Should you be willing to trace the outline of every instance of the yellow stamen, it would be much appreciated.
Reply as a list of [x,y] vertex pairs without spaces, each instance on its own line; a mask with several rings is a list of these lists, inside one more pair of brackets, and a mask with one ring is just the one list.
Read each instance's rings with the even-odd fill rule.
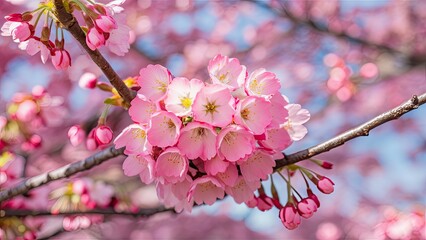
[[185,97],[181,99],[181,104],[184,108],[189,109],[191,107],[192,103],[192,99],[188,97]]

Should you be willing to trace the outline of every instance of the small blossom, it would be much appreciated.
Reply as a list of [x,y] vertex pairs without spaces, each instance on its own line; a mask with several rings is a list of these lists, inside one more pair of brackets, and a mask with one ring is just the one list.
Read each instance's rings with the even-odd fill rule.
[[294,205],[289,203],[287,203],[287,205],[280,209],[279,216],[283,224],[287,229],[292,230],[298,227],[301,221],[300,217]]
[[115,138],[114,143],[116,148],[126,147],[124,153],[129,154],[138,154],[147,153],[150,151],[151,147],[147,140],[146,128],[137,124],[132,124],[127,127]]
[[25,50],[31,57],[39,52],[40,52],[40,56],[43,63],[46,63],[50,55],[50,51],[48,47],[43,43],[39,40],[39,38],[34,37],[32,38],[31,38],[27,41],[22,42],[18,45],[21,50]]
[[226,161],[218,155],[216,155],[211,159],[207,161],[205,161],[204,166],[204,170],[210,175],[214,176],[219,173],[223,172],[227,169],[230,162]]
[[191,112],[194,99],[197,93],[204,87],[204,83],[200,80],[196,79],[189,80],[185,78],[180,77],[178,78],[174,78],[169,86],[169,90],[166,97],[164,101],[166,109],[171,112],[175,113],[178,116],[182,116],[187,115]]
[[232,196],[235,202],[240,204],[241,203],[246,202],[253,198],[254,197],[254,193],[253,192],[260,187],[260,181],[248,182],[242,176],[238,176],[236,183],[232,186],[227,186],[226,189],[226,193]]
[[95,28],[90,28],[86,36],[86,42],[89,48],[93,51],[94,51],[98,48],[103,45],[105,45],[105,41],[106,41],[104,36],[103,33],[99,32],[99,30]]
[[310,118],[310,114],[307,109],[302,109],[300,105],[298,104],[289,104],[285,106],[289,114],[288,119],[284,126],[287,130],[288,131],[290,136],[293,141],[298,141],[302,139],[306,134],[307,133],[307,129],[302,124],[306,123]]
[[265,132],[265,128],[271,123],[272,117],[270,109],[271,104],[262,98],[252,96],[248,96],[243,100],[238,103],[235,116],[235,122],[245,127],[256,135],[261,134]]
[[195,122],[191,122],[184,127],[181,131],[179,139],[177,146],[181,151],[184,154],[190,159],[194,159],[199,158],[206,161],[212,158],[216,155],[216,137],[217,135],[213,128],[209,125],[204,123]]
[[234,106],[234,101],[230,92],[228,89],[216,84],[215,84],[204,87],[203,90],[202,88],[195,98],[194,103],[192,107],[194,114],[194,119],[198,121],[207,123],[214,126],[220,127],[224,127],[228,125],[232,121],[232,117],[235,111]]
[[68,136],[70,140],[72,146],[77,146],[83,141],[85,137],[85,133],[83,129],[78,125],[75,125],[71,127],[68,132]]
[[223,56],[219,54],[212,59],[209,63],[208,68],[209,74],[214,84],[220,84],[225,86],[231,90],[235,90],[244,85],[247,73],[246,71],[246,67],[241,65],[238,59],[234,58],[228,58],[227,56]]
[[92,89],[96,88],[97,82],[97,78],[95,74],[88,72],[86,72],[80,77],[79,82],[79,86],[82,88]]
[[221,172],[219,172],[215,175],[224,185],[225,186],[234,187],[238,179],[238,171],[237,167],[233,164],[229,164],[225,171]]
[[275,161],[270,154],[262,150],[255,150],[252,154],[245,158],[241,160],[239,164],[242,176],[248,181],[265,180],[268,178],[268,175],[273,173],[273,168],[275,165]]
[[229,125],[221,130],[217,137],[217,141],[216,145],[218,149],[218,154],[230,162],[234,162],[245,157],[246,156],[252,153],[255,147],[255,140],[252,134],[251,134],[246,130],[240,126],[236,125]]
[[249,95],[259,96],[262,97],[269,98],[273,95],[279,92],[279,90],[281,87],[280,81],[279,81],[274,73],[268,72],[265,69],[261,68],[252,72],[248,78],[245,85],[246,91],[247,91]]
[[106,40],[106,45],[111,52],[119,56],[123,56],[129,51],[130,47],[130,29],[127,25],[119,23],[118,22],[117,27],[117,28],[112,30],[109,34],[109,37],[107,41]]
[[177,143],[180,133],[180,129],[182,124],[179,118],[178,118],[172,113],[164,111],[161,111],[154,114],[151,119],[150,124],[150,128],[147,132],[147,136],[150,143],[155,146],[162,147],[173,146]]
[[142,182],[146,184],[148,184],[152,183],[154,179],[155,169],[155,162],[150,155],[129,155],[124,161],[122,167],[125,175],[128,176],[132,176],[139,175]]
[[168,148],[157,158],[155,166],[155,174],[158,179],[161,183],[175,183],[180,182],[184,180],[187,174],[189,165],[188,159],[184,157],[178,149],[171,147],[173,148]]
[[129,109],[129,114],[132,120],[135,122],[143,124],[148,124],[152,115],[157,111],[157,105],[152,102],[146,99],[143,95],[139,94],[131,101],[131,105]]
[[187,196],[188,200],[194,199],[195,203],[199,205],[205,202],[207,205],[211,205],[218,199],[224,199],[224,190],[222,185],[216,178],[209,176],[203,176],[193,181],[190,188]]
[[324,176],[321,176],[318,181],[317,184],[318,189],[322,192],[326,194],[329,194],[333,192],[334,190],[334,185],[333,181],[328,178]]
[[164,67],[160,65],[148,65],[147,67],[140,70],[140,75],[137,80],[138,84],[142,87],[138,92],[143,95],[148,99],[153,102],[157,102],[163,99],[167,93],[168,87],[172,79],[169,71]]

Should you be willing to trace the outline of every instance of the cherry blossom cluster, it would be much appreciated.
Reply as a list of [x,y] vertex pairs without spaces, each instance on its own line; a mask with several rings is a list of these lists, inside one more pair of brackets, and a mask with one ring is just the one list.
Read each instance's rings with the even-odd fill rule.
[[305,136],[307,129],[302,125],[310,119],[309,112],[297,104],[290,104],[280,92],[281,84],[275,74],[264,69],[257,69],[248,74],[245,66],[240,64],[238,59],[218,55],[209,62],[208,69],[211,83],[206,83],[198,79],[189,79],[182,77],[173,77],[165,67],[158,65],[150,65],[140,70],[140,75],[137,81],[140,86],[137,97],[130,103],[129,114],[134,123],[124,129],[114,141],[116,148],[125,147],[125,152],[128,156],[123,163],[124,174],[128,176],[138,175],[143,183],[148,184],[155,182],[159,199],[168,207],[174,207],[177,212],[184,210],[191,211],[193,204],[211,204],[229,194],[238,203],[253,201],[255,192],[274,170],[275,160],[283,157],[282,151]]
[[[51,61],[54,67],[59,70],[63,70],[68,69],[71,65],[71,57],[69,53],[65,48],[65,40],[62,26],[57,19],[55,6],[52,0],[45,0],[40,3],[38,8],[32,11],[28,11],[23,13],[14,13],[5,17],[6,21],[1,28],[1,36],[11,36],[14,42],[19,43],[19,48],[25,51],[32,56],[40,52],[41,60],[44,64],[51,56]],[[64,2],[68,13],[81,12],[85,23],[82,28],[86,33],[86,43],[91,50],[95,50],[104,45],[108,47],[110,51],[120,56],[128,52],[130,35],[130,29],[123,23],[119,23],[114,17],[114,15],[122,12],[123,8],[119,6],[126,0],[119,0],[113,1],[107,4],[98,3],[94,1],[70,0]],[[51,40],[51,35],[53,31],[55,34],[54,41]],[[38,28],[39,23],[42,27]],[[55,23],[55,28],[52,27]]]
[[42,141],[41,136],[33,132],[43,127],[50,126],[56,126],[61,123],[66,113],[66,109],[63,106],[63,100],[61,97],[51,96],[42,86],[35,86],[30,93],[16,93],[7,107],[7,116],[0,116],[0,150],[13,150],[15,146],[19,145],[21,150],[28,152],[38,148],[41,146]]

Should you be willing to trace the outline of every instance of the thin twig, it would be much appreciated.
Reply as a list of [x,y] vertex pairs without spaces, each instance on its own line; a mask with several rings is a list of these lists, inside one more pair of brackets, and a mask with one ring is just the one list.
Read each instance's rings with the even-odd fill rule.
[[355,138],[362,136],[368,136],[370,131],[375,128],[389,121],[397,119],[406,113],[416,109],[422,104],[426,103],[426,93],[419,96],[414,95],[411,99],[395,108],[380,115],[374,118],[367,122],[345,132],[331,139],[317,145],[301,151],[288,155],[286,155],[283,159],[277,160],[275,169],[278,169],[284,166],[296,163],[303,160],[308,159],[321,153],[329,151],[337,147],[342,145],[348,141]]
[[125,102],[130,103],[134,96],[128,87],[124,83],[108,62],[100,53],[98,50],[92,51],[86,43],[86,36],[84,32],[81,28],[77,21],[72,14],[68,13],[65,8],[62,0],[55,0],[54,2],[56,10],[56,15],[58,19],[64,28],[68,30],[86,51],[94,62],[97,64]]
[[72,163],[62,167],[49,172],[45,173],[29,178],[18,184],[6,190],[0,191],[0,203],[5,200],[13,197],[19,195],[24,194],[33,189],[41,186],[53,181],[69,177],[77,173],[88,170],[95,166],[99,165],[104,162],[110,159],[123,154],[125,148],[117,149],[112,146],[107,148],[81,161]]
[[148,217],[158,213],[165,212],[174,212],[175,209],[162,207],[152,208],[140,209],[136,212],[117,211],[112,208],[98,209],[93,209],[85,211],[71,211],[55,213],[53,214],[52,212],[44,210],[34,210],[8,209],[0,210],[0,217],[15,217],[38,216],[56,216],[79,215],[91,215],[95,214],[104,215],[117,215],[137,217]]

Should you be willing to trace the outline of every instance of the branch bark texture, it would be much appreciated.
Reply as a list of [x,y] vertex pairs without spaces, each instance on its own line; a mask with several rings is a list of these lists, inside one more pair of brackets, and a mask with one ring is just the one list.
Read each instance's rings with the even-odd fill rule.
[[303,160],[308,159],[319,154],[323,153],[342,145],[348,141],[355,138],[362,136],[368,136],[370,131],[375,128],[389,121],[397,119],[406,113],[416,109],[422,104],[426,103],[426,93],[419,96],[414,95],[411,99],[395,108],[380,115],[372,119],[367,122],[345,132],[335,137],[317,145],[301,151],[285,156],[283,159],[277,160],[275,169],[278,169],[284,166],[296,163]]
[[55,0],[54,2],[56,10],[56,14],[58,19],[65,29],[67,29],[86,51],[93,61],[97,64],[125,102],[130,103],[134,96],[128,87],[124,83],[108,62],[100,53],[98,50],[92,51],[86,43],[86,36],[84,32],[81,28],[77,21],[72,14],[68,13],[65,8],[62,0]]
[[117,149],[113,146],[110,147],[91,156],[82,161],[76,162],[66,165],[62,167],[49,172],[38,175],[27,179],[15,186],[0,192],[0,203],[5,200],[9,199],[18,195],[24,194],[33,189],[41,186],[53,181],[69,177],[77,173],[88,170],[110,159],[123,154],[125,148]]

